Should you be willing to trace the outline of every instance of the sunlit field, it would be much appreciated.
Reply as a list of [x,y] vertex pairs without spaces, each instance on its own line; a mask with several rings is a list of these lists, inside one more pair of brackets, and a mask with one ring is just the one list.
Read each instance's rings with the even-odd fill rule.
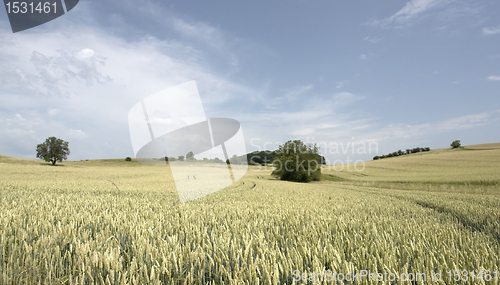
[[[117,160],[66,162],[54,167],[39,161],[0,157],[0,284],[294,284],[385,284],[365,277],[354,282],[328,282],[319,274],[329,270],[338,274],[366,271],[420,277],[419,281],[393,281],[392,284],[451,284],[450,278],[456,278],[454,270],[461,270],[462,284],[498,284],[494,277],[500,269],[500,197],[497,193],[500,169],[500,150],[475,151],[457,149],[436,151],[368,162],[363,172],[322,171],[327,175],[339,176],[343,181],[324,181],[306,184],[279,181],[272,178],[269,172],[252,168],[245,177],[234,185],[208,196],[186,203],[180,203],[168,166],[148,166]],[[463,183],[462,187],[475,187],[482,182],[494,190],[484,193],[475,193],[391,189],[345,184],[346,181],[371,182],[408,182]],[[441,281],[431,278],[441,271]],[[307,282],[298,273],[307,275]]]
[[448,148],[401,156],[366,162],[364,166],[360,163],[356,165],[335,165],[325,166],[322,173],[331,180],[355,182],[377,182],[372,185],[389,184],[398,184],[402,187],[419,186],[424,190],[426,185],[434,189],[442,188],[469,191],[499,193],[500,185],[500,149],[472,150],[459,148],[455,149]]

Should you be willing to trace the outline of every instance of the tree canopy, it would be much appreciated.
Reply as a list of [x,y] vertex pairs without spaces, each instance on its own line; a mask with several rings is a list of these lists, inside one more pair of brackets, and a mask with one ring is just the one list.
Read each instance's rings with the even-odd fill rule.
[[456,140],[454,141],[449,145],[453,148],[457,148],[461,146],[460,140]]
[[36,149],[37,153],[36,157],[52,163],[52,165],[55,165],[57,161],[61,162],[66,159],[70,152],[68,145],[69,143],[61,139],[54,137],[48,137],[44,143],[38,144]]
[[322,159],[319,153],[319,148],[314,144],[306,144],[299,140],[291,140],[280,146],[276,151],[276,157],[272,164],[275,168],[272,174],[282,180],[300,182],[318,181],[320,179]]

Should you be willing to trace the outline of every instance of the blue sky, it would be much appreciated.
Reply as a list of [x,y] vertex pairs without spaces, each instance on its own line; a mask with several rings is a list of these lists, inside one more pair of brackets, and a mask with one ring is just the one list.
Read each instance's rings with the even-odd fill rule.
[[319,143],[325,156],[331,160],[361,159],[368,160],[377,153],[336,152],[331,143],[362,145],[377,142],[379,154],[415,147],[444,148],[457,138],[464,144],[500,142],[500,3],[496,1],[423,0],[396,1],[99,1],[82,0],[70,13],[38,27],[12,34],[5,9],[0,12],[0,154],[34,159],[36,145],[52,135],[70,142],[71,160],[133,156],[127,118],[129,109],[142,99],[165,88],[192,80],[196,81],[207,116],[234,118],[242,124],[248,151],[277,148],[278,144],[294,138]]

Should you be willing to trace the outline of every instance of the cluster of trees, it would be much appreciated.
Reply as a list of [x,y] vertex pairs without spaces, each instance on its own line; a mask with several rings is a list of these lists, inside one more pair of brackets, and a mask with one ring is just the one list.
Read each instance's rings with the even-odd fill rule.
[[421,147],[415,147],[417,148],[410,149],[406,149],[406,151],[399,150],[385,155],[379,156],[375,156],[374,155],[373,160],[376,160],[386,158],[399,156],[403,155],[407,155],[413,153],[423,152],[430,151],[430,148],[428,147],[423,148]]
[[276,151],[253,151],[255,152],[248,153],[247,156],[247,160],[250,165],[265,165],[271,163],[275,160],[277,156]]
[[198,160],[194,157],[194,153],[191,151],[184,155],[186,156],[181,155],[176,158],[172,157],[167,157],[163,158],[168,162],[169,160],[170,162],[177,161],[185,161],[192,162],[196,161],[203,162],[220,163],[224,163],[224,161],[218,158],[217,157],[213,159],[203,158],[203,160]]
[[[167,157],[163,158],[168,162],[169,161],[183,161],[194,162],[217,163],[224,163],[224,160],[220,159],[216,157],[212,159],[206,158],[204,158],[201,160],[196,159],[193,152],[189,152],[184,156],[178,156],[178,158],[171,157]],[[234,164],[241,164],[244,162],[243,161],[242,157],[239,157],[235,155],[233,155],[233,157],[225,161],[228,165],[229,163]]]
[[321,165],[324,159],[319,153],[319,148],[314,144],[306,144],[300,140],[291,141],[291,140],[280,146],[276,152],[276,156],[273,162],[273,166],[275,169],[272,174],[281,180],[299,182],[319,181],[321,174]]
[[[273,164],[273,162],[277,159],[279,155],[279,151],[256,151],[246,154],[247,158],[248,164],[253,165],[261,165],[263,166],[269,164]],[[320,164],[326,164],[326,158],[316,153],[316,157],[320,162]]]

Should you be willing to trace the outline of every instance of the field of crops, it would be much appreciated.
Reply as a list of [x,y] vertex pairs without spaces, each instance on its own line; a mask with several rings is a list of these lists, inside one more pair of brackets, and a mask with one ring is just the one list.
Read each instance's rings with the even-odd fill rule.
[[448,148],[401,156],[366,162],[364,170],[362,164],[354,165],[336,165],[326,166],[322,172],[328,175],[332,175],[347,181],[407,183],[409,182],[420,183],[464,185],[494,186],[500,189],[500,149],[479,150],[455,149]]
[[465,149],[476,150],[483,150],[496,149],[500,149],[500,143],[489,143],[487,144],[469,145],[464,147]]
[[[180,203],[167,166],[144,166],[136,163],[112,160],[100,161],[65,162],[62,166],[52,167],[37,161],[13,159],[0,156],[0,284],[292,284],[300,278],[299,284],[451,284],[450,278],[457,278],[455,270],[460,270],[461,284],[498,284],[500,265],[500,195],[418,191],[366,187],[329,182],[304,184],[278,181],[270,177],[270,171],[249,171],[245,177],[234,185],[209,196],[186,203]],[[457,152],[428,153],[429,157],[414,155],[416,162],[395,166],[396,161],[410,158],[402,157],[367,163],[366,173],[372,180],[453,181],[477,180],[498,181],[500,151],[492,150],[485,160],[467,156],[481,151],[464,151]],[[422,281],[370,281],[367,277],[347,282],[348,273],[363,271],[409,277],[418,274]],[[321,275],[328,270],[343,276],[344,282],[304,281],[299,273],[306,273],[309,280],[328,280],[327,275]],[[466,159],[470,173],[460,169],[456,173],[448,168]],[[434,275],[441,272],[441,281]],[[345,172],[346,177],[358,177]]]

